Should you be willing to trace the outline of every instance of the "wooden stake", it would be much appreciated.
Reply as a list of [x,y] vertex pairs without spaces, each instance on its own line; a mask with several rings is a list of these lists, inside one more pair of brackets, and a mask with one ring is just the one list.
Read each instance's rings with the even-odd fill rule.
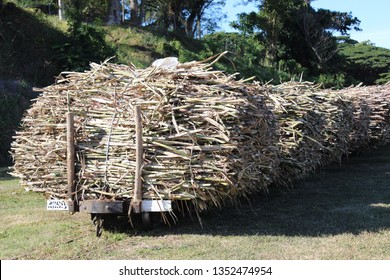
[[135,121],[136,133],[136,158],[135,179],[134,192],[132,204],[132,210],[136,213],[141,213],[142,190],[142,173],[143,153],[143,149],[142,128],[141,113],[140,106],[136,105],[134,108]]
[[70,112],[69,111],[66,115],[67,123],[67,179],[68,199],[72,202],[73,202],[75,197],[75,183],[74,185],[75,177],[75,155],[74,132],[74,114]]

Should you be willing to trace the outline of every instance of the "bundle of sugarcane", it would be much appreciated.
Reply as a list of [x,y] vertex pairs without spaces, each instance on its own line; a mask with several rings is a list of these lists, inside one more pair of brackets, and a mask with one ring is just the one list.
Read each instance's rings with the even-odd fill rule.
[[352,128],[353,120],[353,105],[338,94],[330,92],[321,92],[318,86],[308,83],[294,83],[285,83],[272,88],[269,94],[270,100],[272,104],[269,105],[278,121],[277,130],[279,137],[278,142],[281,174],[286,176],[279,176],[286,182],[280,182],[283,184],[290,183],[306,176],[317,168],[328,164],[332,161],[341,159],[342,155],[348,153],[349,135]]
[[[167,199],[189,202],[199,211],[247,196],[266,189],[273,184],[285,185],[305,176],[315,169],[341,157],[352,149],[357,149],[370,139],[387,139],[388,114],[380,100],[383,96],[371,99],[367,106],[376,114],[366,112],[362,99],[343,92],[323,91],[310,83],[288,83],[277,86],[266,86],[235,79],[235,75],[227,76],[223,72],[213,70],[207,62],[194,62],[164,66],[158,65],[143,69],[106,62],[100,65],[92,63],[91,70],[83,73],[65,73],[56,84],[45,88],[25,117],[11,149],[15,161],[14,172],[28,188],[44,192],[49,196],[64,198],[67,194],[66,151],[66,113],[71,112],[75,114],[76,174],[77,200],[104,199],[126,200],[134,198],[134,190],[136,162],[136,129],[134,107],[141,109],[143,150],[142,167],[142,197],[149,199]],[[377,115],[381,115],[387,124],[375,123]],[[369,117],[369,124],[358,118],[364,113]]]
[[143,165],[142,170],[143,198],[182,200],[191,200],[199,211],[211,205],[220,206],[224,201],[236,199],[239,195],[244,196],[269,186],[276,174],[278,164],[277,148],[273,125],[273,114],[266,107],[265,97],[254,92],[259,88],[246,86],[245,81],[235,81],[233,76],[226,76],[222,72],[210,70],[208,64],[197,62],[177,65],[172,68],[151,67],[142,71],[134,67],[105,63],[101,65],[91,64],[92,70],[82,73],[68,73],[54,85],[47,87],[27,114],[13,144],[14,174],[22,179],[22,184],[36,191],[42,191],[54,197],[66,197],[67,192],[66,169],[66,114],[69,110],[75,114],[77,163],[77,197],[82,200],[99,198],[128,199],[133,197],[135,170],[135,133],[134,106],[140,106],[142,114],[143,140]]
[[390,83],[382,86],[372,86],[368,87],[358,86],[340,90],[339,93],[349,99],[354,105],[354,128],[350,137],[350,150],[355,151],[360,151],[368,149],[372,146],[386,144],[390,142]]

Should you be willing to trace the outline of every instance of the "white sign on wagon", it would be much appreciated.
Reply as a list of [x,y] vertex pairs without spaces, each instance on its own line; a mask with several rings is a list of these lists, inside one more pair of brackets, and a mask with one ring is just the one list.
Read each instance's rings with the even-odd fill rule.
[[142,200],[142,205],[141,203],[142,211],[145,212],[161,212],[170,211],[172,210],[171,201],[172,200]]
[[50,199],[48,200],[47,201],[47,208],[45,209],[50,210],[65,211],[69,210],[69,207],[67,201],[63,200],[54,199]]

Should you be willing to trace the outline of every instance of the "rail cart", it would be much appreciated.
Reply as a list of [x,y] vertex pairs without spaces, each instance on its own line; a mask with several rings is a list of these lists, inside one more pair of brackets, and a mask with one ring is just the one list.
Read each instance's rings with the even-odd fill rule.
[[124,200],[113,200],[109,199],[105,200],[96,199],[86,200],[78,200],[76,196],[77,191],[75,183],[75,152],[74,113],[68,112],[66,116],[67,122],[67,200],[51,199],[47,200],[47,210],[63,210],[71,212],[69,213],[81,212],[90,214],[93,222],[96,228],[96,236],[100,236],[102,232],[104,220],[114,216],[137,215],[141,216],[142,224],[145,229],[150,229],[153,227],[152,216],[155,213],[168,212],[172,211],[172,200],[149,200],[142,199],[142,181],[141,177],[142,167],[143,145],[142,135],[141,114],[139,106],[135,106],[136,144],[136,159],[135,178],[134,193],[132,199]]

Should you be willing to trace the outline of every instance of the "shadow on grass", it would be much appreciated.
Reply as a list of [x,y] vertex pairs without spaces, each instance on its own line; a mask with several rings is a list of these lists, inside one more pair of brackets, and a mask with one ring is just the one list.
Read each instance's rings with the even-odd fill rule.
[[16,179],[9,174],[11,172],[10,168],[6,167],[0,167],[0,180],[13,180]]
[[301,182],[297,182],[291,189],[273,189],[267,196],[261,195],[255,197],[251,203],[244,202],[238,207],[227,207],[220,210],[212,211],[202,215],[203,229],[199,224],[197,218],[181,217],[178,223],[171,227],[160,224],[150,231],[145,232],[134,230],[130,230],[128,225],[114,229],[122,231],[150,236],[157,236],[173,234],[222,235],[222,236],[251,235],[298,236],[310,236],[333,235],[347,233],[358,234],[362,232],[377,232],[383,229],[390,228],[390,145],[386,147],[353,157],[341,164],[334,164]]
[[366,231],[378,231],[385,228],[390,228],[390,146],[367,154],[354,157],[340,165],[333,165],[314,175],[304,181],[296,183],[291,190],[273,190],[267,198],[258,197],[251,207],[246,205],[237,209],[230,209],[213,215],[209,215],[204,219],[205,230],[209,232],[215,231],[216,234],[255,234],[297,236],[297,235],[312,236],[346,233],[356,234]]

